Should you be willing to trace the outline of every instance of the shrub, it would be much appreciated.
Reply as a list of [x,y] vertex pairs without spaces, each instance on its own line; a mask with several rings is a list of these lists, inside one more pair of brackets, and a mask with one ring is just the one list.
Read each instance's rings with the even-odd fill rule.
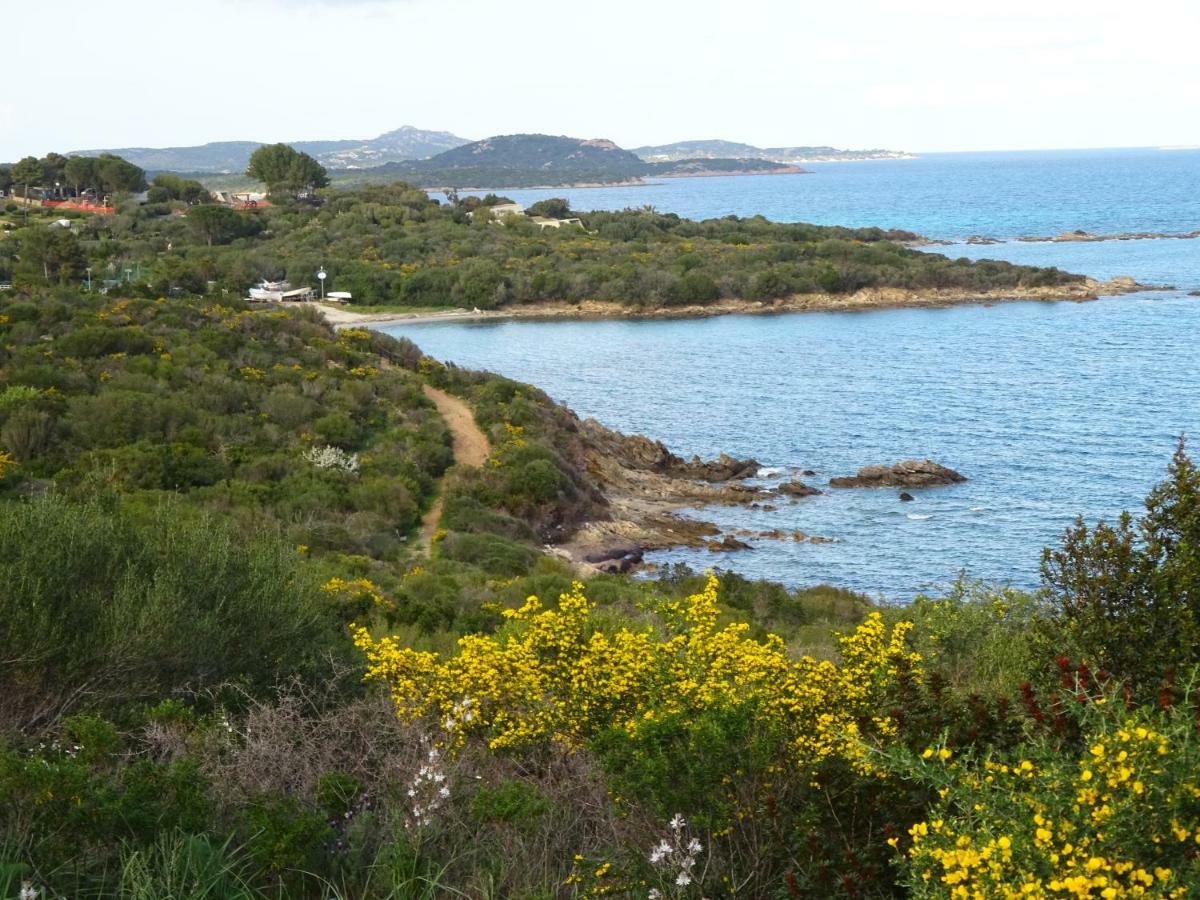
[[1130,681],[1140,696],[1151,696],[1168,670],[1200,664],[1200,472],[1187,456],[1182,440],[1168,468],[1167,479],[1152,490],[1146,501],[1146,513],[1135,526],[1129,513],[1123,514],[1115,527],[1101,523],[1090,529],[1080,520],[1064,533],[1060,546],[1043,552],[1042,576],[1053,605],[1052,633],[1063,635],[1084,653],[1088,661]]
[[1131,711],[1113,697],[1099,697],[1083,706],[1083,749],[1077,753],[1065,752],[1051,740],[1034,740],[1010,754],[960,758],[934,746],[900,767],[940,792],[926,820],[911,827],[907,838],[894,838],[906,856],[905,883],[913,897],[977,896],[1182,897],[1200,881],[1200,858],[1195,849],[1200,840],[1200,749],[1191,709],[1161,714],[1145,709]]
[[0,610],[0,646],[18,649],[0,662],[0,700],[8,726],[45,725],[67,711],[156,698],[186,690],[208,689],[233,679],[250,691],[263,691],[284,673],[304,671],[322,652],[337,645],[328,614],[314,586],[299,571],[295,551],[266,536],[250,540],[236,529],[166,501],[144,514],[99,502],[75,503],[54,497],[36,501],[0,504]]

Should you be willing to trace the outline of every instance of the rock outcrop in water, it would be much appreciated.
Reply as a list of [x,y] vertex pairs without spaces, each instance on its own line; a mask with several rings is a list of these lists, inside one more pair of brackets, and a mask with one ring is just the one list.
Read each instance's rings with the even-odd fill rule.
[[817,495],[821,494],[821,491],[798,480],[792,480],[779,485],[776,490],[781,494],[794,497],[803,497]]
[[1108,235],[1095,234],[1084,230],[1074,230],[1061,233],[1054,236],[1021,236],[1016,239],[1022,242],[1091,242],[1160,239],[1181,239],[1185,240],[1200,238],[1200,231],[1180,233],[1148,232],[1126,232]]
[[966,477],[950,468],[943,466],[928,459],[922,460],[906,460],[891,466],[883,465],[875,465],[862,468],[853,476],[839,476],[830,480],[830,486],[845,488],[870,487],[893,487],[916,488],[942,486],[967,481]]

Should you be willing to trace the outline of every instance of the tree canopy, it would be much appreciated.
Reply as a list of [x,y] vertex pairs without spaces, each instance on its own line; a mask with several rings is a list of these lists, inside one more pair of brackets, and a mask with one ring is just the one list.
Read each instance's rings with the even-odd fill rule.
[[298,193],[329,185],[329,180],[325,168],[307,153],[300,152],[285,143],[260,146],[251,156],[246,174],[266,184],[268,195]]
[[1115,527],[1102,522],[1090,529],[1080,520],[1066,532],[1060,548],[1044,551],[1043,576],[1055,606],[1057,623],[1063,632],[1071,634],[1088,657],[1108,670],[1124,675],[1141,695],[1153,695],[1175,667],[1200,664],[1200,471],[1189,458],[1181,441],[1164,480],[1146,497],[1146,514],[1135,524],[1128,512],[1122,515]]

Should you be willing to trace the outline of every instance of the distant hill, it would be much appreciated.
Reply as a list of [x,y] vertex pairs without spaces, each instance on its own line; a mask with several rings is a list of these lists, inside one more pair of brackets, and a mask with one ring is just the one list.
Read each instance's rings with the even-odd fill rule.
[[654,146],[642,146],[631,151],[642,159],[650,162],[673,161],[702,158],[703,159],[732,158],[768,160],[786,164],[823,161],[877,159],[895,159],[908,158],[911,154],[883,149],[857,150],[843,150],[828,146],[803,146],[762,148],[743,143],[721,140],[694,140]]
[[[347,169],[374,167],[391,162],[426,158],[466,143],[467,139],[446,132],[421,130],[411,126],[404,126],[369,140],[321,140],[289,142],[297,150],[308,153],[330,169]],[[69,155],[97,155],[101,153],[114,153],[150,172],[217,173],[237,173],[245,170],[250,156],[263,142],[236,141],[211,143],[195,146],[163,148],[118,148],[70,151]]]
[[793,166],[757,159],[707,158],[676,161],[649,162],[605,139],[585,139],[537,134],[518,134],[493,137],[454,148],[424,160],[391,163],[371,169],[333,172],[334,180],[342,183],[370,181],[402,180],[430,188],[453,187],[483,187],[506,188],[579,184],[607,184],[640,180],[646,177],[675,177],[688,175],[765,173],[799,171]]

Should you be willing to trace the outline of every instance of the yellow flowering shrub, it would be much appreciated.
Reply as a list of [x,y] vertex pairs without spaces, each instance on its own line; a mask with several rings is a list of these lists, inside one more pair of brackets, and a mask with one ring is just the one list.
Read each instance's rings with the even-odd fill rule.
[[[893,682],[901,665],[910,671],[919,660],[905,648],[906,623],[889,629],[875,613],[853,633],[841,639],[841,663],[790,658],[781,639],[772,635],[762,642],[749,638],[747,624],[718,624],[717,581],[711,577],[705,589],[688,599],[660,604],[657,625],[606,627],[578,584],[550,610],[533,596],[519,609],[504,611],[509,622],[494,635],[472,634],[459,639],[457,653],[447,658],[401,646],[394,637],[374,638],[366,628],[355,629],[355,642],[369,660],[368,677],[387,683],[402,717],[436,716],[458,739],[470,732],[483,736],[493,748],[517,747],[547,740],[573,745],[614,727],[634,735],[649,722],[668,716],[679,718],[743,704],[773,727],[785,729],[796,765],[812,767],[836,755],[865,770],[869,768],[861,731],[889,734],[891,724],[874,716],[878,698]],[[469,706],[469,718],[457,714]]]
[[929,819],[912,826],[907,839],[908,882],[913,896],[965,898],[1103,898],[1195,896],[1200,877],[1200,765],[1195,726],[1187,714],[1131,712],[1103,700],[1086,713],[1085,748],[1079,753],[1063,753],[1050,743],[1025,745],[1023,759],[959,761],[930,748],[920,766],[930,781],[941,784],[941,801],[931,810]]
[[394,604],[385,598],[380,589],[372,582],[366,578],[344,579],[335,576],[321,586],[321,590],[335,599],[340,609],[351,612],[362,613],[373,607],[379,607],[386,611],[394,610]]

